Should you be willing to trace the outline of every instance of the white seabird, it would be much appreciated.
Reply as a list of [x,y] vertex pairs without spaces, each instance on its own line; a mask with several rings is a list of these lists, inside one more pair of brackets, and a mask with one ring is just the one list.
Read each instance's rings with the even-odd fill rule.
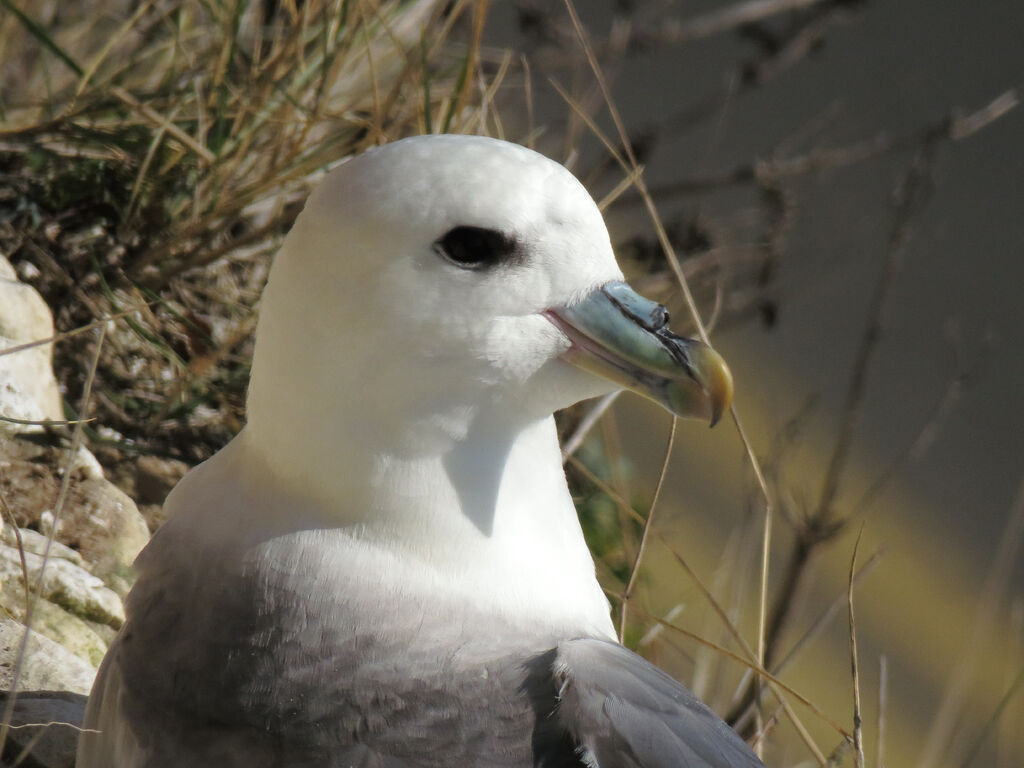
[[77,768],[336,766],[585,766],[589,768],[762,765],[741,740],[681,685],[619,644],[566,486],[552,411],[626,385],[682,415],[715,421],[732,394],[728,368],[710,347],[671,334],[665,309],[635,294],[622,280],[600,212],[579,182],[563,167],[523,147],[479,137],[435,136],[403,140],[366,153],[334,170],[311,197],[276,258],[261,305],[245,428],[227,447],[185,476],[166,501],[170,518],[135,562],[139,578],[126,603],[127,622],[106,656],[89,700],[81,741]]

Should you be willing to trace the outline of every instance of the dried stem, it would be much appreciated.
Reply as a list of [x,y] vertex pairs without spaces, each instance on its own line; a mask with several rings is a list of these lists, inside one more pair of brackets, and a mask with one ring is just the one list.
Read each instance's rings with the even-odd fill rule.
[[[659,200],[705,193],[719,188],[773,182],[850,167],[886,155],[915,148],[942,140],[959,141],[970,136],[1001,118],[1018,105],[1020,100],[1016,90],[1011,89],[1001,93],[981,108],[963,117],[956,110],[933,122],[905,134],[895,136],[884,133],[863,141],[841,147],[816,149],[806,154],[789,158],[758,159],[737,165],[730,169],[650,187],[650,195]],[[644,202],[640,193],[624,194],[619,200],[618,205],[636,205]]]
[[929,731],[923,755],[918,764],[922,768],[933,768],[948,752],[964,702],[966,691],[998,617],[998,611],[1024,542],[1024,472],[1021,480],[983,586],[974,619],[970,624],[970,631],[966,645],[957,663],[952,669],[940,704]]
[[566,440],[562,449],[562,459],[564,465],[575,453],[583,443],[587,435],[611,406],[621,393],[621,390],[603,396],[598,402],[584,417],[570,437]]
[[[566,5],[578,38],[594,75],[599,85],[616,128],[621,145],[628,159],[628,164],[605,139],[587,115],[580,114],[594,133],[600,137],[627,174],[635,173],[638,166],[628,135],[596,58],[571,0],[566,0]],[[706,343],[710,343],[707,332],[686,278],[642,175],[636,175],[636,186],[644,201],[665,256],[675,275],[693,321],[702,340]],[[762,569],[762,605],[764,605],[767,588],[768,554],[770,550],[771,524],[771,495],[758,460],[741,421],[735,403],[729,407],[732,419],[746,451],[748,459],[765,500],[765,515]],[[762,660],[763,640],[759,640],[759,664]],[[764,627],[763,611],[758,626]]]
[[628,616],[628,607],[647,545],[654,518],[657,503],[660,498],[667,475],[677,430],[678,418],[673,416],[662,465],[658,480],[643,528],[639,545],[622,598],[620,606],[620,615],[619,638],[620,642],[624,641]]
[[[973,133],[1005,114],[1017,104],[1016,93],[1007,91],[981,109],[965,117],[949,116],[941,123],[915,133],[920,145],[894,196],[894,214],[886,255],[869,304],[866,323],[854,361],[837,439],[824,474],[820,496],[811,513],[798,524],[796,542],[784,568],[782,581],[765,630],[765,667],[772,670],[776,645],[803,595],[806,577],[821,547],[840,532],[848,519],[847,515],[837,514],[834,508],[841,480],[848,463],[854,438],[860,425],[867,389],[867,382],[890,308],[892,287],[901,267],[913,220],[930,191],[931,169],[937,147],[944,141],[955,141]],[[729,719],[736,721],[759,696],[752,686],[730,712]]]
[[[767,680],[769,689],[779,702],[784,713],[819,764],[823,765],[827,760],[789,703],[782,695],[782,691],[793,692],[785,686],[777,686],[777,679],[768,674],[757,662],[755,654],[711,592],[685,560],[661,534],[655,533],[696,585],[737,644],[747,655],[748,661],[744,664],[758,676]],[[574,457],[570,457],[569,462],[611,499],[636,522],[645,523],[644,518],[619,494]],[[689,637],[700,638],[697,634],[678,628],[667,620],[658,618],[658,627],[670,627]],[[702,639],[701,643],[707,648],[718,649],[717,645]],[[870,563],[856,575],[858,581],[868,567]],[[622,595],[606,590],[609,594],[621,600]],[[642,615],[651,616],[638,608]],[[727,652],[726,656],[735,657],[732,653]],[[798,699],[807,703],[803,698],[797,695]]]
[[924,457],[937,438],[947,419],[954,411],[965,391],[976,378],[980,368],[986,361],[990,350],[987,341],[978,359],[969,369],[961,367],[948,382],[942,394],[936,401],[928,417],[924,422],[916,437],[886,468],[871,484],[851,509],[850,516],[854,516],[870,507],[893,478],[908,466]]
[[921,147],[896,192],[895,215],[886,256],[870,302],[866,323],[853,367],[838,438],[825,473],[820,496],[814,516],[826,522],[834,518],[833,507],[842,475],[848,460],[853,440],[860,424],[867,387],[867,381],[890,309],[893,284],[902,264],[906,246],[909,239],[912,219],[931,189],[931,170],[935,144],[929,140]]
[[888,702],[888,664],[887,657],[883,654],[879,659],[878,713],[876,731],[876,751],[875,768],[885,768],[885,754]]
[[709,37],[762,21],[776,15],[805,9],[824,3],[831,3],[835,0],[745,0],[683,22],[669,20],[662,24],[655,36],[644,41],[650,43],[673,44]]
[[863,533],[863,524],[855,543],[849,571],[847,599],[848,609],[851,672],[853,687],[853,742],[855,753],[855,768],[865,768],[865,759],[862,730],[862,716],[859,667],[857,647],[856,624],[853,598],[857,556]]

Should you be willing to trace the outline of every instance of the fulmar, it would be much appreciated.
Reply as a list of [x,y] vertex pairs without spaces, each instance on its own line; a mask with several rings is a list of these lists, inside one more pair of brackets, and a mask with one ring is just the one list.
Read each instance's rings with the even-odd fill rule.
[[715,422],[731,398],[732,380],[723,359],[707,345],[672,333],[665,308],[636,294],[622,279],[602,216],[586,189],[563,166],[521,146],[482,137],[424,135],[375,148],[333,169],[310,198],[277,255],[260,305],[245,427],[225,448],[186,475],[165,502],[170,518],[136,560],[138,579],[126,602],[127,621],[105,657],[89,701],[77,768],[451,767],[744,768],[763,765],[732,730],[672,677],[619,644],[566,483],[552,412],[582,400],[628,387],[681,416]]

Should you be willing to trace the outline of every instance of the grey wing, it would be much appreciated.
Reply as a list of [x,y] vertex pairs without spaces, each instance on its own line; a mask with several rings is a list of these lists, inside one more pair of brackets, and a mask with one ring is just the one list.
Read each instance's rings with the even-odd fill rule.
[[591,768],[611,768],[763,768],[763,764],[737,734],[687,689],[655,666],[620,645],[596,639],[579,639],[559,643],[552,668],[555,684],[559,691],[559,703],[554,715],[562,728],[572,736],[579,748],[583,762]]
[[[102,663],[88,701],[76,758],[76,768],[181,768],[185,766],[217,766],[221,768],[278,768],[284,764],[280,751],[270,738],[250,728],[234,728],[220,724],[198,724],[178,712],[164,709],[150,711],[150,701],[142,701],[125,685],[120,666],[122,650],[120,635]],[[351,762],[352,767],[386,766],[384,763]],[[306,763],[296,761],[287,763],[295,768],[306,768]],[[323,768],[324,762],[308,762],[308,768]]]
[[[103,662],[88,703],[76,768],[392,768],[465,765],[516,768],[530,764],[533,714],[530,701],[519,690],[528,656],[499,642],[508,634],[497,628],[495,646],[478,649],[466,664],[455,663],[457,646],[445,642],[455,622],[443,611],[427,617],[420,606],[395,602],[361,620],[346,603],[346,590],[328,590],[317,596],[298,595],[289,582],[269,576],[298,570],[290,560],[246,573],[237,555],[193,549],[201,554],[173,559],[175,553],[189,550],[174,540],[173,520],[162,528],[142,556],[139,579],[126,602],[127,621]],[[296,549],[294,558],[307,557],[311,569],[321,560]],[[550,702],[554,700],[548,663],[545,667]]]
[[161,729],[151,729],[146,743],[140,743],[129,722],[139,725],[140,712],[128,713],[121,710],[126,695],[116,663],[117,646],[102,666],[88,706],[84,724],[86,729],[79,738],[76,768],[181,768],[185,766],[218,766],[222,768],[280,768],[285,765],[291,768],[415,768],[415,763],[383,753],[363,744],[340,747],[331,754],[319,751],[307,757],[293,752],[283,753],[275,742],[250,728],[216,727],[182,723],[177,728],[174,713],[162,713]]

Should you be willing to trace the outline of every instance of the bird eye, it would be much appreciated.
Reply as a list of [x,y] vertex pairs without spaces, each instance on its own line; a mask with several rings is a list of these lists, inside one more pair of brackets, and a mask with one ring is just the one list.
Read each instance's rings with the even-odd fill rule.
[[457,226],[450,230],[441,238],[434,243],[434,250],[461,268],[480,269],[496,265],[511,256],[516,251],[516,243],[514,239],[496,230],[470,226]]

